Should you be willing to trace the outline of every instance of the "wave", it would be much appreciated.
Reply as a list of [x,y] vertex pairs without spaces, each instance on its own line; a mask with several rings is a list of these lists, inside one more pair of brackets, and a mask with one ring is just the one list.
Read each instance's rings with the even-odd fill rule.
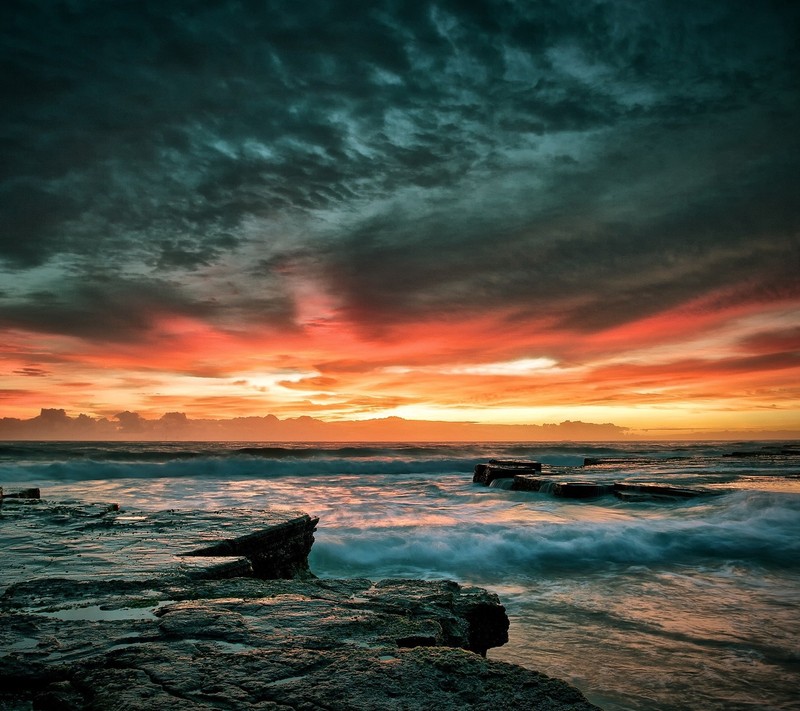
[[68,442],[26,442],[0,443],[0,460],[49,461],[64,461],[88,459],[99,461],[169,461],[175,459],[206,457],[252,457],[268,459],[300,458],[309,459],[332,457],[352,458],[389,457],[414,458],[459,457],[476,459],[496,457],[507,458],[525,458],[546,454],[554,457],[569,456],[579,465],[583,460],[583,452],[612,454],[619,451],[615,448],[568,445],[548,449],[532,445],[509,445],[505,443],[441,443],[437,444],[401,443],[356,443],[344,445],[340,443],[257,443],[249,444],[220,442],[176,443],[168,442],[118,442],[96,443]]
[[[204,444],[195,448],[179,446],[104,448],[80,448],[67,457],[19,456],[0,460],[0,486],[22,484],[46,485],[48,481],[64,483],[101,480],[214,479],[223,482],[291,477],[389,477],[404,476],[437,477],[444,474],[462,474],[465,487],[470,487],[474,465],[495,456],[501,458],[509,457],[508,450],[495,447],[481,451],[477,446],[468,448],[448,446],[293,446],[236,447]],[[798,474],[794,461],[758,463],[729,458],[693,459],[691,464],[671,460],[655,465],[644,465],[632,453],[628,464],[616,456],[614,465],[581,467],[586,449],[578,454],[551,447],[537,452],[528,451],[526,458],[544,462],[546,476],[572,476],[580,479],[603,481],[664,481],[680,486],[721,486],[742,484],[746,488],[758,488],[773,479],[781,486]],[[495,488],[508,488],[510,480],[495,484]],[[6,447],[6,452],[19,451],[13,447]],[[28,452],[39,450],[32,446]]]
[[75,460],[64,462],[17,464],[0,464],[0,481],[29,482],[48,480],[63,482],[93,480],[187,478],[211,478],[227,480],[285,477],[307,477],[333,475],[345,476],[354,475],[363,476],[458,473],[471,474],[475,462],[473,458],[456,459],[440,458],[410,458],[406,459],[371,457],[348,458],[332,457],[286,456],[277,458],[245,457],[196,457],[155,461],[120,462],[111,460]]
[[348,459],[381,458],[401,456],[405,458],[412,457],[433,457],[440,456],[445,457],[459,451],[462,448],[450,447],[444,447],[440,445],[389,445],[381,446],[367,445],[310,447],[312,446],[258,446],[238,447],[230,453],[235,455],[274,459],[294,458],[303,459],[311,459],[331,457],[337,457]]
[[[639,460],[664,461],[676,458],[690,462],[700,459],[729,457],[726,466],[734,465],[731,455],[742,450],[757,453],[776,450],[776,443],[713,442],[689,443],[610,443],[530,442],[508,443],[486,442],[462,443],[370,443],[224,442],[0,442],[0,462],[64,462],[89,460],[100,462],[166,462],[207,458],[254,458],[264,460],[315,460],[336,457],[348,460],[389,458],[430,460],[437,459],[468,459],[475,463],[494,457],[502,459],[533,459],[554,466],[581,466],[586,458],[624,465]],[[786,444],[788,454],[800,453],[796,445]]]
[[174,459],[184,459],[200,457],[209,451],[209,446],[192,447],[184,443],[95,443],[73,442],[32,442],[30,443],[0,443],[0,461],[18,461],[23,462],[89,460],[104,461],[168,461]]
[[800,570],[800,538],[797,533],[800,522],[800,495],[757,492],[737,492],[726,496],[726,505],[700,508],[681,517],[593,520],[532,524],[462,523],[456,526],[409,527],[377,530],[320,530],[313,552],[314,569],[325,575],[362,575],[370,577],[421,575],[428,577],[449,577],[487,582],[527,579],[543,574],[595,573],[634,566],[673,566],[718,563]]

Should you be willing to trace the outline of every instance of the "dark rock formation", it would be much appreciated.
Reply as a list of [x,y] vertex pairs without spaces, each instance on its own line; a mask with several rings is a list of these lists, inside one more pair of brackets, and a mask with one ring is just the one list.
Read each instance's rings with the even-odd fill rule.
[[523,475],[518,475],[513,478],[512,490],[519,491],[532,491],[537,492],[542,490],[543,486],[550,484],[553,480]]
[[[504,484],[502,488],[518,491],[545,493],[561,498],[580,499],[592,499],[612,494],[621,500],[634,502],[639,501],[672,501],[702,496],[710,496],[721,492],[702,489],[643,482],[559,481],[555,477],[575,474],[574,468],[548,469],[547,479],[530,473],[540,471],[541,466],[536,463],[515,463],[519,466],[509,466],[514,462],[502,462],[498,465],[490,463],[497,461],[492,459],[489,463],[475,465],[473,482],[489,485],[498,480],[511,479],[510,486]],[[633,460],[611,459],[606,460],[586,458],[583,466],[623,462],[629,462]],[[539,470],[533,468],[525,469],[526,465],[539,465]],[[664,460],[645,460],[650,463]]]
[[714,494],[708,490],[651,483],[618,482],[613,484],[613,492],[615,496],[624,500],[672,499],[679,498],[692,498]]
[[[508,641],[508,619],[496,596],[480,588],[462,587],[451,581],[433,581],[385,580],[375,584],[364,596],[380,603],[385,610],[400,614],[407,614],[411,611],[427,610],[434,618],[444,606],[454,615],[443,621],[443,634],[430,644],[462,647],[485,656],[489,648],[501,646]],[[408,644],[403,646],[418,646]]]
[[225,538],[179,555],[198,557],[219,557],[229,556],[246,558],[252,567],[252,576],[267,579],[302,577],[310,575],[307,558],[313,544],[314,538],[313,534],[319,519],[304,514],[273,523],[268,527],[248,534]]
[[553,493],[556,497],[579,499],[594,498],[606,495],[612,491],[611,485],[594,482],[560,482],[553,485]]
[[[179,566],[202,577],[204,566],[222,566],[229,571],[243,566],[243,562],[224,561],[220,557],[247,558],[251,571],[246,574],[266,578],[309,575],[307,558],[311,548],[317,520],[302,512],[262,510],[194,511],[171,510],[150,512],[121,511],[114,505],[80,505],[27,499],[6,499],[2,517],[27,533],[15,543],[16,556],[0,568],[0,585],[41,575],[82,579],[125,577],[130,580],[149,578]],[[57,531],[59,556],[44,558],[41,554]],[[97,541],[101,541],[103,560],[113,561],[113,565],[98,565]],[[213,570],[205,577],[218,575]]]
[[[317,520],[304,515],[267,512],[184,512],[124,513],[106,506],[68,506],[19,501],[2,516],[19,519],[32,541],[15,540],[16,550],[36,555],[38,529],[47,537],[53,524],[62,532],[68,576],[30,579],[28,564],[2,570],[5,590],[0,599],[0,709],[33,709],[70,711],[252,709],[260,711],[420,709],[453,710],[513,708],[585,711],[594,708],[570,685],[523,668],[485,659],[486,650],[507,642],[508,618],[496,594],[448,581],[392,580],[318,580],[309,574],[306,561]],[[101,535],[116,564],[101,573],[83,561],[82,552],[97,546],[92,537]],[[291,574],[295,579],[273,579],[277,573]]]
[[495,595],[451,582],[392,580],[376,583],[366,580],[272,580],[246,579],[192,582],[177,577],[158,581],[37,581],[13,585],[0,601],[4,622],[0,635],[0,681],[0,707],[46,709],[208,709],[231,708],[283,709],[491,709],[500,708],[593,709],[577,690],[564,683],[529,670],[488,660],[473,652],[505,642],[508,621]]
[[790,457],[800,455],[800,446],[793,444],[782,444],[784,445],[764,446],[757,450],[739,450],[724,454],[723,457],[735,458],[784,457]]
[[540,462],[515,460],[506,460],[490,459],[488,464],[493,466],[509,468],[526,471],[534,471],[541,472],[542,466]]
[[117,649],[106,657],[70,669],[62,678],[41,679],[38,693],[33,697],[33,708],[76,711],[80,709],[127,710],[165,710],[256,709],[260,711],[406,711],[463,711],[467,709],[572,709],[576,711],[595,709],[574,689],[563,682],[503,663],[490,661],[457,649],[421,647],[388,651],[383,649],[312,649],[295,647],[260,650],[218,652],[213,641],[174,645],[153,643],[147,648]]
[[524,461],[491,459],[488,464],[479,464],[474,467],[473,482],[489,486],[494,480],[504,478],[513,478],[518,475],[526,473],[541,472],[541,463]]
[[666,461],[685,460],[687,457],[677,456],[651,458],[653,457],[608,457],[598,458],[588,457],[584,458],[583,466],[613,466],[624,465],[628,466],[635,464],[640,466],[655,465],[660,464]]
[[487,464],[480,463],[474,466],[473,483],[477,483],[486,484],[485,479],[486,471],[489,465]]
[[0,500],[7,498],[34,499],[40,499],[40,488],[31,488],[23,489],[13,492],[4,493],[3,487],[0,487]]

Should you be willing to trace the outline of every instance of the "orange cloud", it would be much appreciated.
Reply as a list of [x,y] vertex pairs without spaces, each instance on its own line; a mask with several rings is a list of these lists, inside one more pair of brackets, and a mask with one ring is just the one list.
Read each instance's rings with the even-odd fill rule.
[[[388,325],[379,336],[361,331],[332,311],[324,327],[231,329],[195,318],[164,318],[140,342],[111,344],[76,338],[17,332],[1,353],[8,386],[2,395],[5,415],[29,416],[43,406],[110,416],[126,409],[152,416],[178,410],[199,418],[276,414],[286,418],[310,414],[330,420],[359,419],[411,412],[439,414],[444,418],[526,422],[535,417],[586,419],[591,413],[623,425],[634,425],[646,410],[650,419],[675,419],[690,406],[709,412],[729,412],[737,403],[747,411],[776,410],[797,420],[800,374],[800,328],[791,326],[794,312],[782,306],[763,310],[741,306],[716,313],[695,304],[587,335],[559,331],[545,319],[527,319],[507,310],[489,312],[464,322],[454,317],[433,318],[408,325]],[[29,388],[34,379],[42,389]],[[48,351],[48,360],[36,356]]]

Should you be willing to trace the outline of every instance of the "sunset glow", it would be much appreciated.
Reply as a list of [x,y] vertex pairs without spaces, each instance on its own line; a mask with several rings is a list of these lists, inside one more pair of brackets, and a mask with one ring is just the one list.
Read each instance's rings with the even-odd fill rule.
[[[138,344],[117,344],[15,331],[6,355],[11,373],[5,394],[5,416],[27,418],[44,406],[109,418],[126,409],[151,419],[171,411],[181,411],[193,418],[224,418],[272,413],[282,418],[309,415],[325,420],[401,417],[408,419],[514,424],[564,421],[612,422],[637,431],[647,430],[792,429],[798,426],[800,329],[788,327],[796,311],[780,305],[763,309],[758,317],[722,314],[716,321],[704,314],[700,330],[684,312],[667,313],[591,334],[566,333],[523,322],[510,324],[506,317],[469,319],[462,325],[444,320],[369,337],[354,323],[329,319],[320,338],[317,328],[296,323],[284,333],[248,334],[202,322],[166,322],[155,326]],[[487,333],[503,335],[484,346]],[[25,357],[21,354],[47,353],[47,358]]]
[[[800,433],[800,318],[797,87],[792,33],[778,9],[738,15],[723,2],[673,15],[666,7],[629,14],[622,5],[598,6],[599,20],[582,9],[544,10],[519,2],[486,18],[427,4],[403,17],[379,10],[340,22],[318,8],[269,19],[269,28],[242,20],[238,4],[198,15],[189,30],[178,17],[163,21],[111,4],[94,17],[77,11],[67,34],[35,8],[16,19],[4,46],[19,79],[6,121],[15,141],[3,174],[0,311],[2,374],[0,416],[26,420],[47,408],[112,420],[126,410],[152,420],[172,411],[207,420],[269,415],[337,421],[388,418],[493,424],[612,423],[639,437]],[[141,53],[115,51],[130,35]],[[646,57],[635,50],[646,33],[653,52]]]

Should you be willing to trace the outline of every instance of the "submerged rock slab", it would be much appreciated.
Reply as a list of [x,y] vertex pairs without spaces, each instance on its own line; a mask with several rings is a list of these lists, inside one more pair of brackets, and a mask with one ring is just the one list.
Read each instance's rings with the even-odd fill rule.
[[[473,482],[514,491],[535,492],[570,499],[591,499],[612,495],[624,501],[634,502],[645,501],[657,501],[666,502],[718,494],[722,492],[697,488],[683,487],[666,484],[645,482],[581,481],[558,480],[560,477],[574,473],[566,469],[560,470],[549,469],[546,477],[540,476],[538,470],[511,467],[499,466],[490,463],[475,465]],[[632,460],[612,459],[604,460],[585,458],[584,466],[605,464],[609,462],[619,462]],[[654,462],[664,460],[646,460]]]
[[530,461],[504,460],[491,459],[487,464],[479,464],[474,467],[473,478],[473,483],[480,483],[486,486],[490,486],[492,482],[498,479],[507,478],[511,479],[518,475],[528,473],[541,472],[542,463]]
[[685,499],[711,495],[716,492],[701,489],[652,483],[624,482],[619,482],[613,484],[613,492],[615,496],[624,500],[671,499]]
[[554,485],[552,489],[553,494],[558,497],[576,499],[596,498],[611,493],[612,489],[612,485],[594,482],[559,482]]
[[6,498],[33,499],[40,499],[40,488],[27,488],[14,491],[4,491],[3,487],[0,487],[0,502]]
[[513,483],[511,489],[515,491],[531,491],[538,492],[548,488],[553,484],[553,480],[549,479],[524,475],[518,475],[513,478]]
[[757,450],[741,450],[723,454],[723,457],[732,458],[747,458],[770,457],[794,457],[800,455],[800,445],[788,443],[784,443],[780,445],[764,446]]

